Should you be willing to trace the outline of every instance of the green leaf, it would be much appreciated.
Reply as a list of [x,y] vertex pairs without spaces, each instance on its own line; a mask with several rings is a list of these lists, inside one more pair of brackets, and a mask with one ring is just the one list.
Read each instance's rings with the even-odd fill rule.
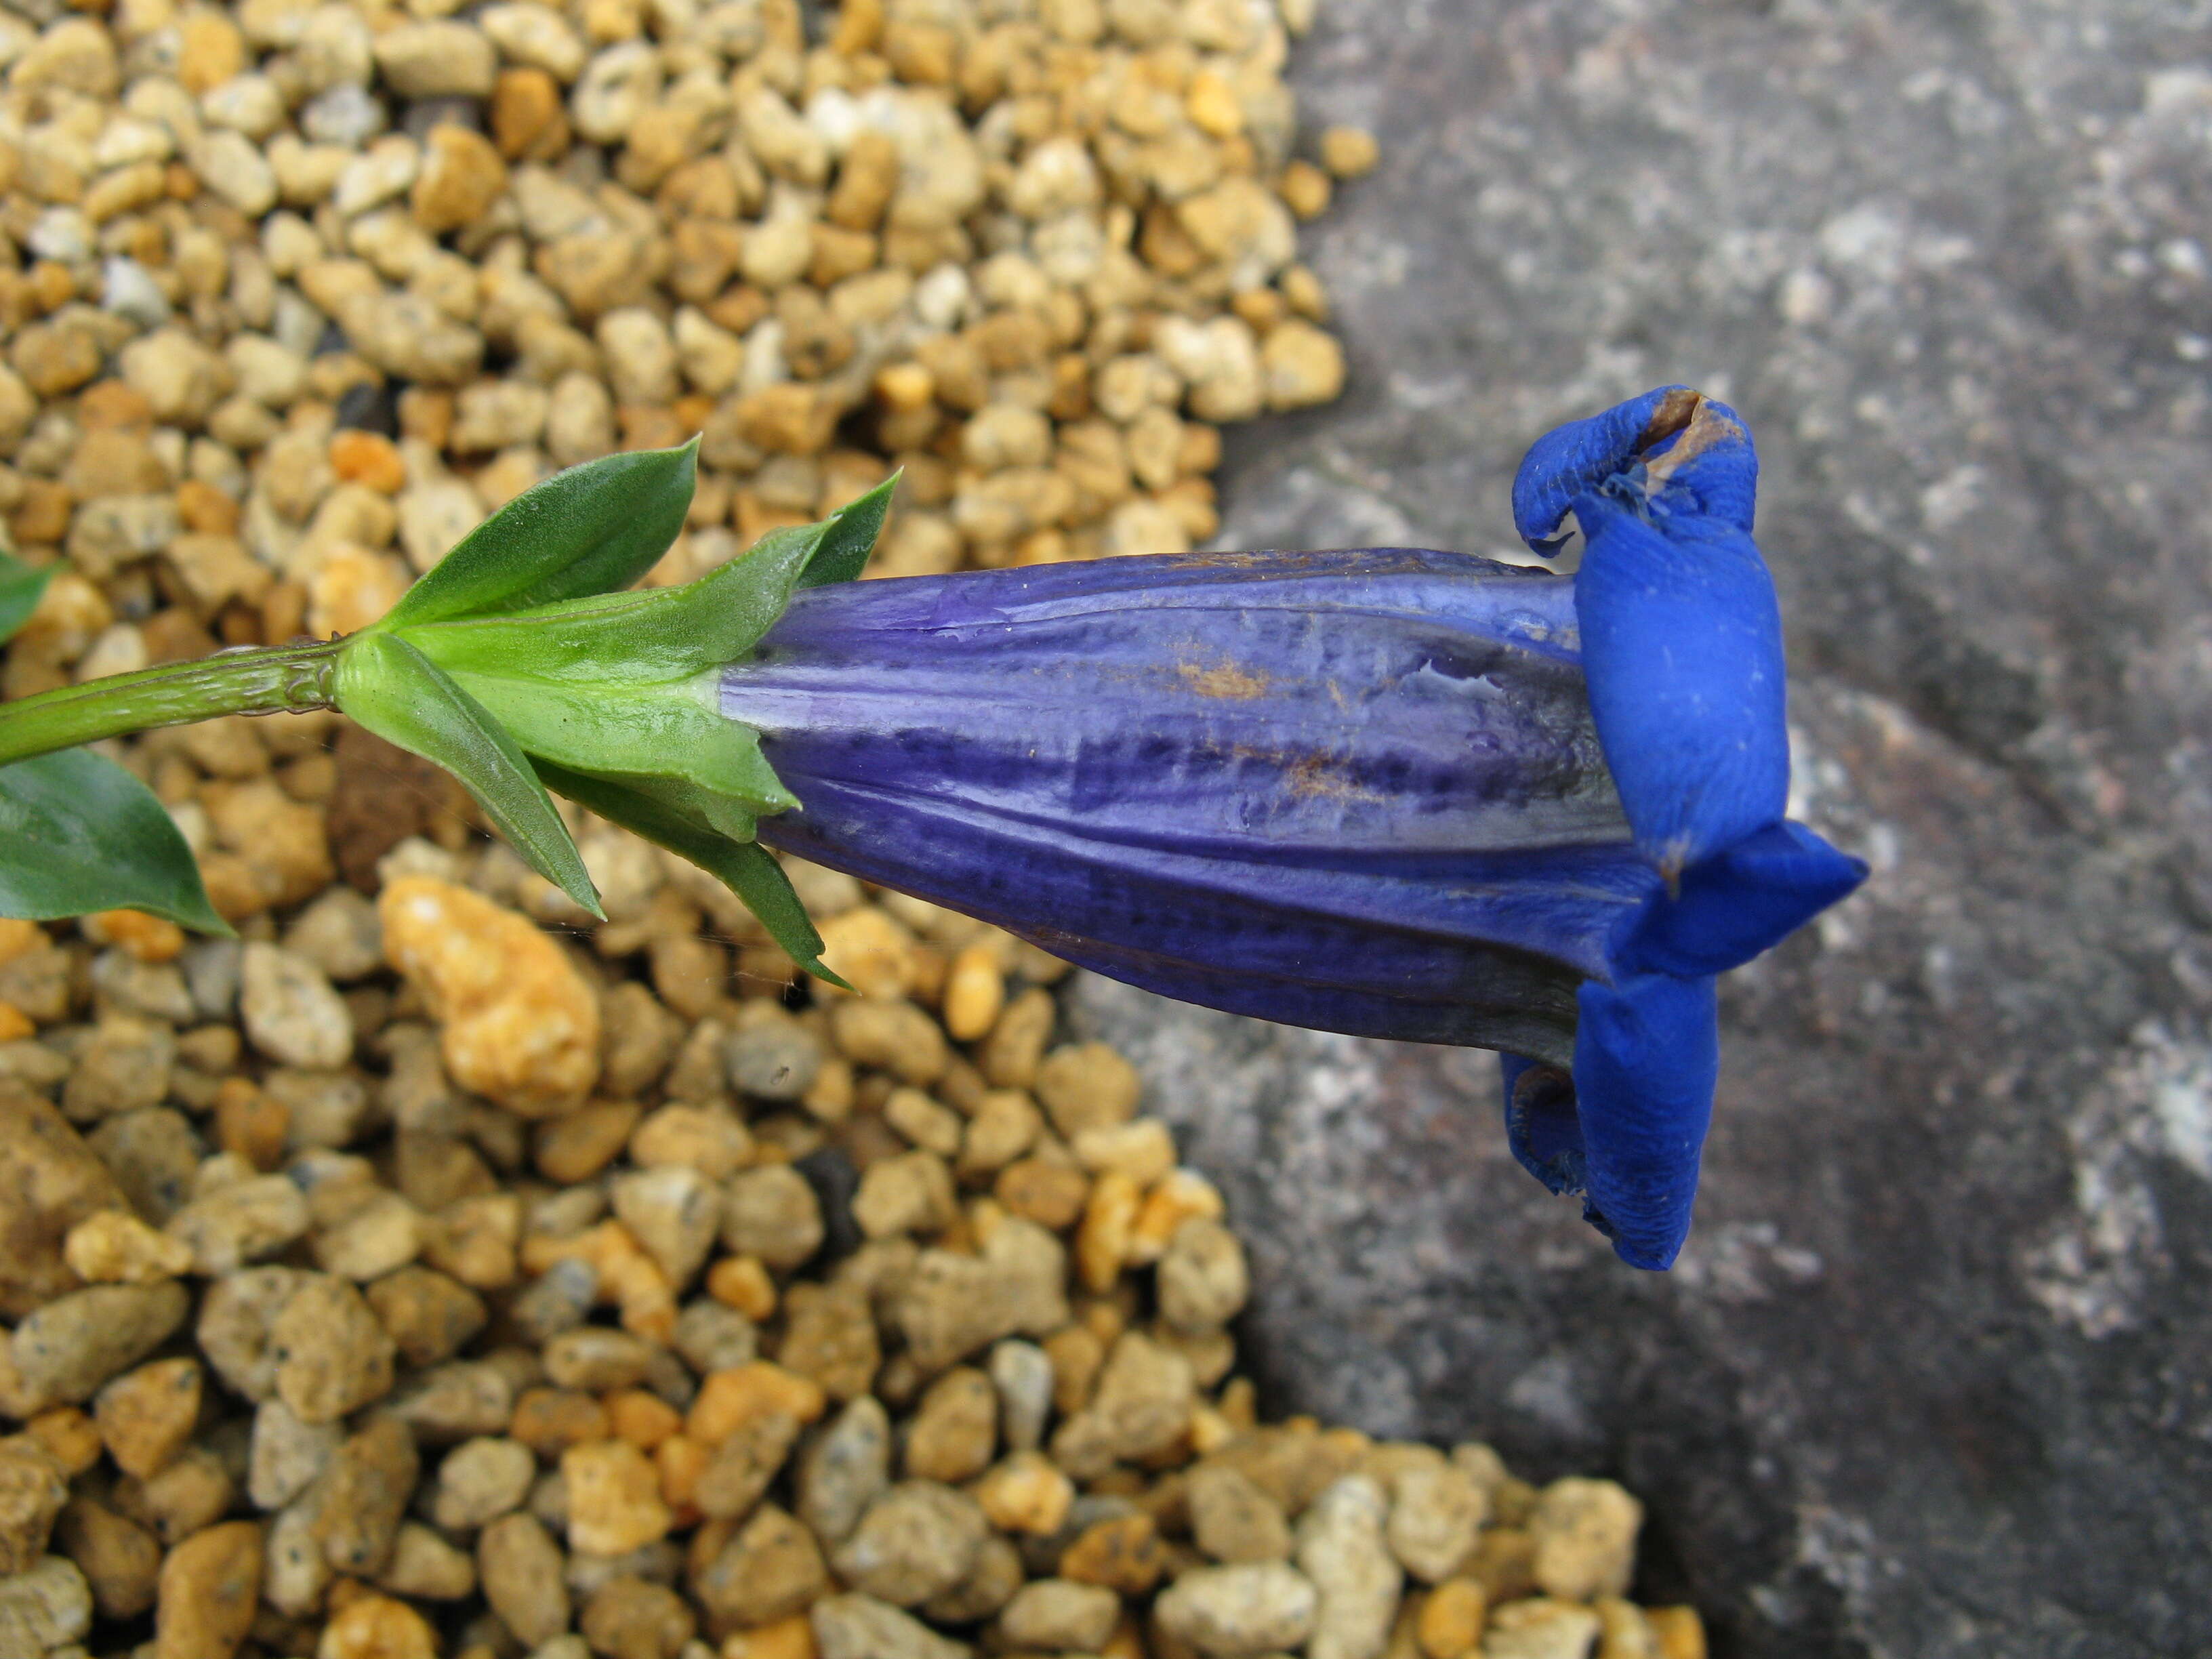
[[895,472],[877,487],[843,507],[832,518],[818,550],[799,581],[802,587],[857,579],[861,573],[885,522],[894,493],[903,471]]
[[742,657],[781,617],[800,572],[807,568],[828,526],[819,524],[772,532],[745,554],[679,587],[592,597],[514,614],[459,620],[407,630],[423,652],[453,673],[542,681],[570,680],[605,685],[655,684],[690,678]]
[[37,605],[53,571],[53,568],[33,568],[4,551],[0,551],[0,643],[9,639],[24,624]]
[[612,780],[547,764],[543,772],[550,785],[602,817],[683,856],[724,883],[763,924],[775,941],[807,973],[848,990],[853,988],[820,962],[823,942],[780,864],[756,841],[738,842],[715,833],[658,794],[653,781]]
[[143,910],[203,933],[229,937],[233,931],[210,904],[192,854],[166,810],[150,791],[125,769],[82,749],[70,749],[0,768],[0,915],[44,921],[123,908]]
[[349,644],[338,658],[335,702],[338,708],[377,735],[447,769],[462,782],[504,836],[531,866],[594,916],[603,916],[595,889],[574,844],[538,776],[511,735],[471,696],[404,637],[365,633]]
[[416,582],[383,619],[381,629],[514,611],[626,589],[657,562],[683,528],[696,483],[697,442],[678,448],[614,455],[566,471],[523,492],[477,527]]

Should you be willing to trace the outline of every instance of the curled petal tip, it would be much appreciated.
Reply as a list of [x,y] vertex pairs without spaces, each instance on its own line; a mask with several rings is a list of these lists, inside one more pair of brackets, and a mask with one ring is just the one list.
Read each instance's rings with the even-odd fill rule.
[[1511,497],[1516,530],[1531,549],[1548,556],[1568,539],[1564,524],[1577,497],[1589,494],[1632,462],[1662,404],[1689,389],[1668,386],[1595,415],[1554,428],[1530,447],[1517,471]]
[[1637,509],[1668,510],[1713,517],[1747,532],[1752,526],[1757,469],[1755,451],[1747,427],[1729,406],[1685,386],[1662,386],[1597,415],[1554,428],[1530,447],[1516,474],[1512,496],[1516,530],[1531,550],[1549,557],[1568,540],[1565,522],[1570,513],[1583,517],[1589,498],[1610,490]]

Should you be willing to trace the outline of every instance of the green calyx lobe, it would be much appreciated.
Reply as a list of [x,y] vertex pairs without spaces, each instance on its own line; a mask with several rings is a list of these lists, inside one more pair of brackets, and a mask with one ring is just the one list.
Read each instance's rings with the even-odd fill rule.
[[763,756],[757,734],[720,714],[718,671],[751,652],[800,586],[857,578],[884,525],[896,476],[822,523],[772,532],[745,554],[684,586],[623,592],[656,562],[683,526],[695,482],[696,446],[614,457],[572,470],[526,492],[465,538],[380,621],[343,644],[336,676],[336,706],[380,735],[453,771],[525,859],[581,906],[599,915],[596,890],[547,788],[695,862],[726,883],[807,971],[834,980],[818,960],[822,944],[775,860],[754,840],[758,817],[797,805]]

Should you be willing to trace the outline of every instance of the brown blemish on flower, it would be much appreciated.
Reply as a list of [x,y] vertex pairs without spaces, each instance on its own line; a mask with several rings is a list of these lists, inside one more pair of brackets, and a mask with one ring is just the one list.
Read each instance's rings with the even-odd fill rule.
[[1192,662],[1177,663],[1176,672],[1200,696],[1228,701],[1248,701],[1264,696],[1270,683],[1267,678],[1226,663],[1208,668]]
[[1285,773],[1288,787],[1294,795],[1305,799],[1326,799],[1372,805],[1383,805],[1389,797],[1359,784],[1345,774],[1340,763],[1323,756],[1307,756],[1290,763]]
[[1321,753],[1296,754],[1282,750],[1267,750],[1240,744],[1231,747],[1226,752],[1232,760],[1262,763],[1280,773],[1290,794],[1303,799],[1329,799],[1367,805],[1385,805],[1391,799],[1388,794],[1361,784],[1350,776],[1343,759]]
[[1699,392],[1679,388],[1662,399],[1637,443],[1639,456],[1664,439],[1680,433],[1680,439],[1663,454],[1650,459],[1646,466],[1651,485],[1661,485],[1688,461],[1726,443],[1746,437],[1740,425],[1717,412],[1713,404]]
[[1634,447],[1639,454],[1689,426],[1704,401],[1702,394],[1690,388],[1674,388],[1662,398]]

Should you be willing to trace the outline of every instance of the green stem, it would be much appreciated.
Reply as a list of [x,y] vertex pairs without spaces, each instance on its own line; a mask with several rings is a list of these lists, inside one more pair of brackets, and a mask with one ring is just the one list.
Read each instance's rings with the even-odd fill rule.
[[229,714],[296,712],[331,708],[332,672],[341,641],[269,647],[240,647],[204,658],[93,680],[0,705],[0,766],[105,738]]

